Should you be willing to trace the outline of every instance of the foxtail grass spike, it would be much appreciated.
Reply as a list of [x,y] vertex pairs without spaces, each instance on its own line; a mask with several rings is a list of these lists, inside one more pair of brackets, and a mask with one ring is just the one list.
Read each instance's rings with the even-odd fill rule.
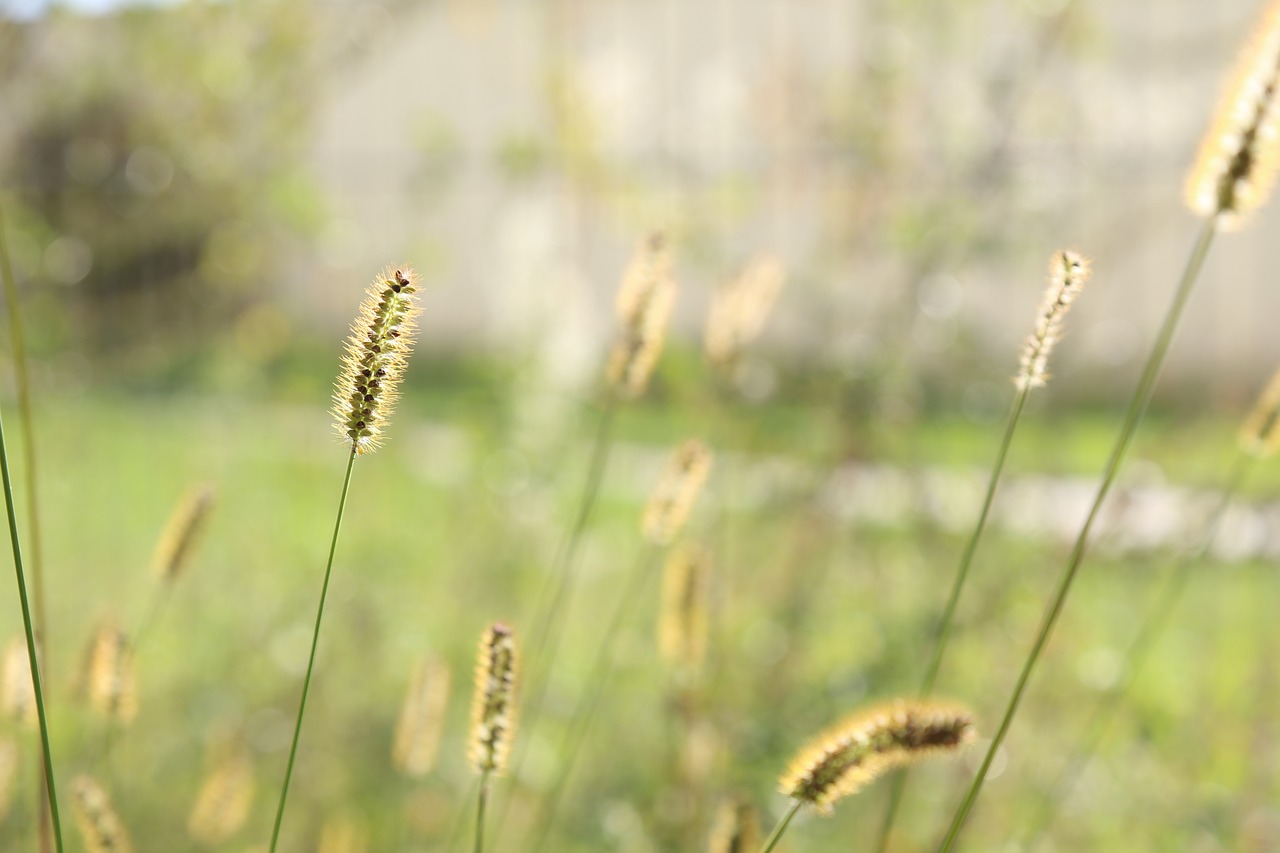
[[1277,371],[1272,377],[1242,425],[1239,437],[1239,444],[1241,451],[1259,460],[1273,455],[1280,446],[1280,371]]
[[624,399],[633,399],[644,393],[663,347],[676,295],[676,284],[672,274],[671,256],[665,237],[659,233],[649,237],[636,253],[626,271],[618,293],[616,306],[619,329],[606,366],[606,378],[614,393]]
[[185,494],[170,516],[158,541],[152,559],[152,572],[161,582],[171,582],[177,579],[188,562],[215,501],[215,493],[211,486],[201,485],[190,490]]
[[133,721],[138,711],[136,677],[132,652],[128,639],[122,630],[112,622],[104,622],[90,640],[85,659],[86,692],[91,708],[107,719],[125,725]]
[[722,804],[718,812],[711,833],[708,845],[708,853],[756,853],[760,844],[760,831],[759,818],[756,808],[745,798],[740,797],[731,799]]
[[392,761],[395,768],[409,778],[421,778],[427,775],[434,767],[444,724],[450,689],[451,675],[446,663],[434,657],[428,657],[416,667],[411,678],[397,724],[393,741]]
[[417,290],[417,274],[407,267],[385,269],[369,287],[347,342],[342,371],[335,388],[333,412],[338,433],[359,455],[375,451],[382,443],[386,424],[398,395],[398,388],[411,348],[418,310],[412,296]]
[[505,772],[516,725],[515,695],[517,676],[517,653],[511,629],[499,621],[487,629],[480,644],[475,679],[475,690],[472,708],[470,755],[472,766],[482,774],[500,775]]
[[1048,379],[1047,364],[1053,349],[1061,337],[1063,320],[1089,277],[1089,265],[1087,260],[1075,252],[1062,251],[1054,254],[1049,266],[1049,282],[1036,321],[1035,328],[1024,345],[1019,372],[1013,381],[1019,390],[1043,387]]
[[216,762],[202,784],[187,821],[188,835],[197,842],[211,847],[232,839],[245,825],[253,805],[256,779],[253,761],[247,750],[239,746],[230,750]]
[[131,853],[134,849],[128,835],[105,790],[89,776],[81,775],[72,780],[71,788],[76,822],[82,834],[88,853]]
[[655,545],[664,546],[674,541],[685,524],[709,474],[712,462],[711,452],[699,441],[690,439],[682,443],[672,455],[644,511],[642,527],[646,540]]
[[718,370],[725,371],[733,367],[738,361],[744,348],[759,336],[786,281],[785,269],[777,258],[766,255],[754,259],[727,286],[723,287],[713,296],[704,331],[704,352],[711,365]]
[[6,715],[28,727],[35,727],[37,720],[36,703],[25,639],[17,635],[5,645],[3,660],[2,684],[0,684],[0,702]]
[[1273,0],[1255,28],[1251,41],[1239,57],[1232,82],[1225,90],[1214,118],[1202,142],[1198,157],[1188,177],[1185,192],[1188,206],[1199,215],[1217,218],[1223,230],[1239,227],[1264,204],[1272,188],[1280,161],[1280,3]]
[[971,713],[954,705],[910,700],[898,700],[890,704],[854,714],[817,737],[799,753],[779,782],[780,791],[795,800],[812,805],[821,813],[829,814],[835,802],[858,791],[886,770],[939,754],[951,753],[972,740],[974,733]]
[[708,630],[708,604],[711,562],[710,554],[704,547],[684,546],[674,549],[668,557],[664,566],[658,627],[658,643],[660,654],[671,665],[692,668],[700,666],[705,656]]

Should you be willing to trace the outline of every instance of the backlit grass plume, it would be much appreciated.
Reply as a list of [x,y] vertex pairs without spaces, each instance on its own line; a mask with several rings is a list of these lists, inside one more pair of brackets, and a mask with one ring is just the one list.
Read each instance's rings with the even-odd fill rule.
[[1242,425],[1239,437],[1239,444],[1242,451],[1256,458],[1264,458],[1274,454],[1280,446],[1280,371],[1276,371]]
[[734,798],[723,803],[718,811],[709,839],[708,848],[709,853],[755,853],[760,843],[760,830],[758,813],[754,806],[745,798]]
[[669,664],[694,668],[701,664],[706,651],[711,560],[709,552],[704,548],[692,546],[677,547],[668,557],[664,566],[658,627],[658,644],[660,653]]
[[134,848],[105,790],[89,776],[81,775],[72,780],[71,785],[75,818],[84,840],[87,853],[132,853]]
[[409,684],[395,731],[392,752],[392,763],[398,771],[411,778],[420,778],[428,774],[434,766],[442,732],[449,697],[451,676],[447,665],[437,658],[427,657],[415,668]]
[[407,267],[385,269],[369,287],[349,336],[341,374],[336,384],[333,411],[338,432],[358,455],[377,450],[383,439],[383,431],[398,395],[397,389],[412,347],[412,337],[418,310],[412,297],[417,289],[417,274]]
[[214,504],[215,493],[211,486],[203,485],[191,489],[184,495],[169,518],[155,548],[152,559],[152,570],[156,577],[162,581],[170,582],[176,579],[185,567]]
[[214,765],[202,784],[187,820],[187,830],[190,837],[199,843],[210,846],[221,844],[232,838],[243,828],[253,805],[255,789],[255,771],[251,756],[245,748],[237,747],[228,751]]
[[1025,343],[1021,359],[1020,370],[1014,381],[1017,388],[1021,390],[1045,386],[1048,378],[1047,363],[1054,347],[1061,337],[1063,320],[1089,277],[1089,262],[1075,252],[1061,251],[1054,255],[1049,264],[1049,282],[1036,321],[1034,330]]
[[1223,228],[1237,227],[1265,202],[1275,181],[1276,170],[1280,162],[1280,2],[1273,2],[1259,21],[1249,44],[1239,57],[1232,82],[1225,91],[1187,181],[1185,194],[1188,207],[1202,216],[1217,218]]
[[712,366],[723,371],[732,367],[740,357],[742,350],[760,334],[786,279],[784,268],[777,258],[767,255],[752,260],[742,272],[713,296],[704,332],[704,352]]
[[619,324],[616,338],[606,366],[606,378],[614,393],[623,398],[635,398],[644,392],[662,349],[676,296],[676,284],[672,274],[672,261],[666,238],[659,232],[649,237],[637,251],[624,274],[617,296],[616,309]]
[[104,622],[93,635],[87,648],[85,659],[85,687],[90,706],[105,718],[123,725],[132,722],[138,711],[136,676],[132,652],[128,639],[122,630],[112,622]]
[[481,775],[477,806],[474,850],[478,853],[483,850],[484,818],[490,778],[505,773],[516,725],[516,711],[517,653],[511,628],[500,622],[495,622],[485,631],[480,643],[476,669],[471,721],[470,757],[472,765]]
[[37,723],[36,705],[25,639],[21,635],[11,639],[5,646],[0,677],[0,702],[6,715],[27,726],[33,726]]
[[709,474],[712,462],[711,452],[700,441],[691,439],[678,446],[669,461],[644,511],[642,527],[645,538],[654,545],[668,545],[675,539],[686,522]]

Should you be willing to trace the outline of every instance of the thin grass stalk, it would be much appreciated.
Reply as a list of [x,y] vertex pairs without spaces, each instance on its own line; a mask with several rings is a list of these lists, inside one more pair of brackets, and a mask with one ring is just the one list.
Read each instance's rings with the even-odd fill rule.
[[803,804],[802,800],[795,800],[792,806],[784,815],[775,826],[765,843],[761,853],[771,853],[800,809]]
[[34,692],[42,746],[47,798],[54,832],[54,839],[58,853],[63,852],[63,842],[51,748],[37,649],[37,644],[25,576],[12,489],[8,456],[4,438],[2,420],[0,420],[0,476],[2,480],[18,589]]
[[1180,561],[1169,576],[1149,608],[1125,656],[1126,672],[1121,682],[1103,695],[1092,710],[1077,750],[1044,794],[1036,819],[1026,837],[1025,849],[1031,849],[1038,838],[1051,827],[1061,808],[1078,782],[1082,772],[1104,739],[1117,712],[1128,697],[1177,607],[1194,570],[1203,562],[1216,538],[1221,522],[1254,466],[1255,458],[1242,453],[1237,455],[1227,482],[1206,522],[1197,547]]
[[597,654],[585,683],[587,688],[575,708],[557,754],[560,758],[560,766],[531,835],[532,843],[528,849],[536,853],[543,847],[554,824],[560,803],[601,699],[609,682],[614,662],[614,646],[628,615],[632,611],[644,588],[646,581],[654,572],[662,548],[651,542],[642,551],[625,583],[623,593],[601,638]]
[[276,853],[288,792],[297,752],[302,724],[315,662],[321,623],[331,577],[333,563],[342,523],[357,450],[353,444],[349,455],[327,561],[315,622],[309,658],[298,709],[286,771],[278,803],[270,846],[271,853]]
[[939,849],[939,853],[952,850],[980,792],[995,756],[1004,741],[1039,658],[1052,633],[1087,549],[1089,538],[1102,506],[1112,487],[1138,425],[1145,413],[1165,358],[1175,335],[1180,318],[1204,263],[1217,231],[1218,220],[1216,216],[1206,218],[1189,256],[1178,286],[1129,404],[1122,427],[1103,472],[1099,488],[1085,521],[1081,528],[1030,651],[1023,665],[999,726],[980,767],[955,814]]
[[[0,274],[3,278],[6,308],[10,322],[10,332],[20,419],[23,431],[24,483],[28,508],[28,539],[31,551],[31,576],[37,638],[41,642],[47,665],[48,623],[43,565],[43,550],[38,495],[36,440],[24,335],[19,299],[8,246],[2,199],[0,199]],[[45,853],[52,848],[47,801],[41,798],[39,809],[39,849]],[[43,766],[39,771],[39,788],[47,788]]]
[[486,770],[481,776],[477,801],[475,835],[474,853],[482,853],[484,844],[484,823],[490,773]]

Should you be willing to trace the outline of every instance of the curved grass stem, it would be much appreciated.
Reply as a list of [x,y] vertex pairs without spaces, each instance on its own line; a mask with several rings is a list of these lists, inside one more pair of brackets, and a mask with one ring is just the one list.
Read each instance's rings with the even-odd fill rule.
[[764,844],[761,853],[771,853],[774,849],[791,822],[797,814],[804,801],[796,800],[791,807],[779,821]]
[[995,756],[1003,744],[1036,665],[1059,617],[1086,552],[1093,526],[1112,487],[1138,425],[1144,415],[1182,313],[1198,278],[1217,230],[1216,217],[1206,220],[1188,258],[1179,283],[1127,409],[1124,421],[1101,478],[1100,485],[1043,617],[1036,637],[1022,667],[1000,723],[978,771],[955,814],[939,849],[939,853],[952,850],[981,790]]
[[314,628],[308,663],[297,713],[290,751],[275,818],[270,848],[271,853],[276,853],[288,792],[297,752],[302,724],[315,662],[319,635],[335,554],[340,532],[357,449],[353,444],[349,457],[330,546]]

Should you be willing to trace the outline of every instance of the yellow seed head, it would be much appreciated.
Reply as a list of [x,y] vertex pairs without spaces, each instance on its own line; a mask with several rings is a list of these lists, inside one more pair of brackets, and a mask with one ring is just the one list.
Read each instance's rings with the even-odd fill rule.
[[676,287],[671,268],[671,256],[664,237],[658,233],[649,237],[636,253],[623,276],[616,303],[619,328],[606,368],[606,379],[617,395],[628,399],[638,397],[646,388],[663,346],[676,295]]
[[658,643],[660,653],[669,664],[694,668],[700,666],[705,655],[708,624],[708,604],[711,561],[709,552],[705,548],[686,546],[675,549],[668,557],[664,567],[658,627]]
[[347,342],[342,371],[336,384],[333,411],[338,432],[357,454],[372,452],[381,444],[384,429],[398,395],[397,387],[401,379],[411,348],[418,310],[413,297],[417,289],[417,274],[407,267],[385,269],[369,287]]
[[11,639],[5,646],[3,661],[3,690],[1,696],[4,712],[13,719],[29,727],[35,726],[37,722],[37,712],[34,688],[30,667],[30,662],[25,638],[21,635]]
[[1257,458],[1265,458],[1275,453],[1280,446],[1280,369],[1272,377],[1243,424],[1239,436],[1239,444],[1242,451]]
[[479,648],[472,713],[471,761],[477,772],[499,775],[505,772],[516,725],[515,693],[517,676],[517,654],[511,629],[503,623],[494,623],[483,635]]
[[203,782],[187,822],[188,833],[194,841],[211,846],[223,843],[233,837],[244,825],[252,808],[255,786],[255,775],[253,762],[249,754],[241,747],[227,753],[214,766]]
[[215,491],[209,486],[203,485],[190,489],[175,508],[166,525],[153,553],[152,570],[156,577],[162,581],[172,581],[177,578],[188,561],[215,501]]
[[93,709],[107,718],[127,725],[136,717],[138,709],[135,668],[131,648],[126,636],[120,628],[111,622],[104,622],[92,637],[86,655],[86,683],[88,700]]
[[450,671],[444,662],[435,658],[427,658],[415,669],[409,685],[395,731],[392,755],[393,764],[398,771],[411,778],[420,778],[429,773],[434,766],[443,728],[450,688]]
[[1230,228],[1241,226],[1249,215],[1263,205],[1272,187],[1280,160],[1280,10],[1280,2],[1273,2],[1258,23],[1249,44],[1239,57],[1232,82],[1225,91],[1187,180],[1185,193],[1188,206],[1202,216],[1217,216],[1221,227]]
[[370,848],[368,831],[363,823],[349,816],[341,816],[328,819],[322,827],[317,853],[367,853]]
[[88,853],[132,853],[134,848],[106,792],[90,777],[82,775],[73,779],[71,783],[75,820],[82,834]]
[[886,770],[941,752],[953,752],[971,740],[974,735],[970,712],[956,706],[907,700],[898,700],[890,704],[852,715],[815,738],[797,756],[779,782],[780,790],[794,799],[814,805],[822,813],[829,813],[837,800],[856,792]]
[[785,269],[775,257],[763,256],[753,260],[735,279],[716,293],[711,303],[704,334],[704,351],[712,366],[723,371],[732,367],[737,361],[743,349],[759,335],[785,282]]
[[760,830],[758,813],[750,801],[742,797],[737,797],[724,802],[718,810],[708,846],[709,853],[753,853],[760,848]]
[[645,509],[642,526],[645,539],[656,545],[669,545],[680,532],[686,522],[710,472],[712,457],[710,451],[698,440],[687,440],[678,447],[672,456]]
[[1022,353],[1020,371],[1014,379],[1015,385],[1021,390],[1043,387],[1048,380],[1047,363],[1054,347],[1061,337],[1063,320],[1088,279],[1090,272],[1089,261],[1072,251],[1060,251],[1052,257],[1049,267],[1049,283],[1045,291],[1033,332],[1027,339]]

